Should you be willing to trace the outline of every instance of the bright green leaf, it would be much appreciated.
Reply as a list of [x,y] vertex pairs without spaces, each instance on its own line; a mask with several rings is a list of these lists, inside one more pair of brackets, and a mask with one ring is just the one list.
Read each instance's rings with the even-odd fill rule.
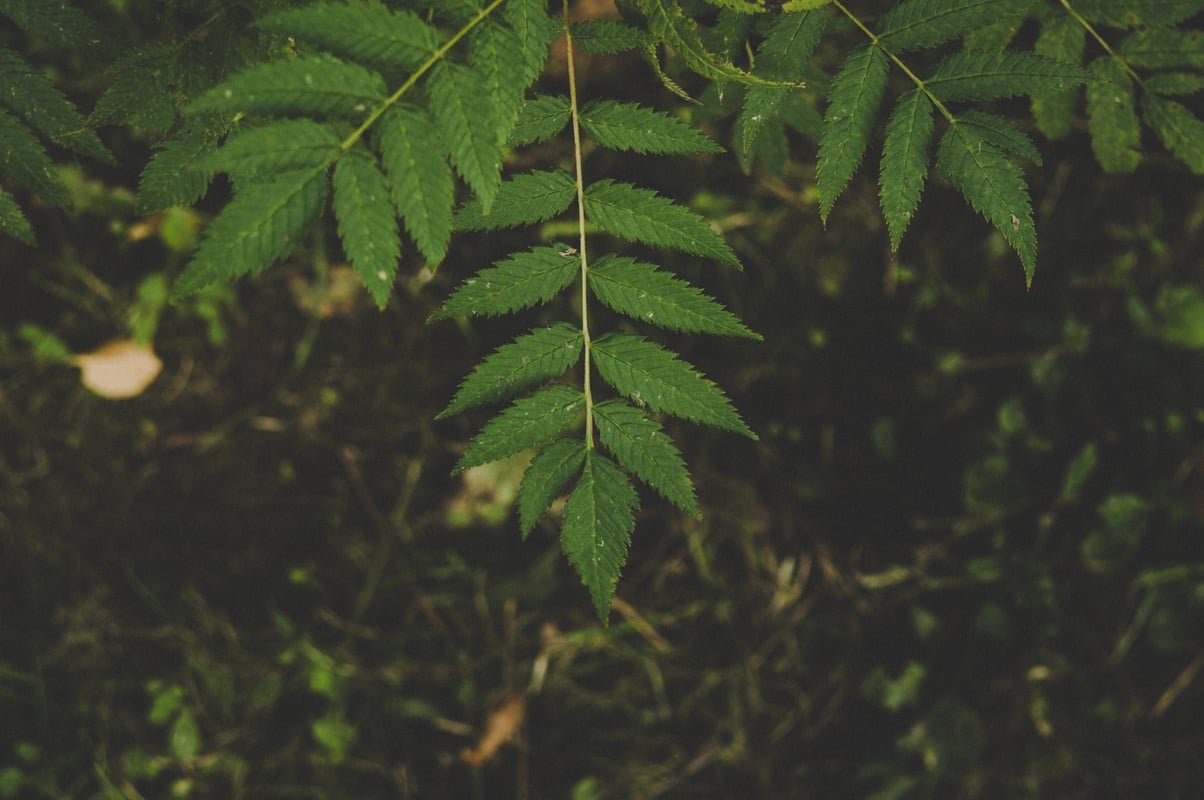
[[381,310],[388,304],[400,255],[400,241],[396,218],[388,199],[388,186],[374,155],[361,145],[348,150],[337,162],[333,176],[333,206],[344,251],[353,267]]
[[374,129],[377,136],[393,202],[409,233],[433,269],[442,261],[450,241],[455,182],[436,128],[424,111],[416,107],[399,103],[388,110]]
[[464,454],[454,467],[453,474],[457,474],[471,467],[499,460],[556,438],[579,422],[585,399],[581,391],[564,385],[553,385],[540,390],[531,396],[518,399],[487,423],[468,445]]
[[887,125],[880,170],[880,195],[881,205],[889,231],[892,252],[896,250],[919,202],[928,173],[929,149],[933,124],[933,110],[931,102],[921,90],[913,89],[900,97]]
[[568,286],[579,273],[580,263],[570,248],[556,247],[538,247],[524,253],[517,253],[468,279],[449,297],[444,306],[429,317],[428,322],[459,316],[498,315],[546,302]]
[[877,30],[879,43],[889,51],[898,52],[928,48],[969,33],[980,27],[1023,10],[1026,4],[1021,0],[903,0],[891,8],[878,22]]
[[257,27],[312,43],[341,57],[374,66],[412,69],[419,66],[433,54],[439,42],[436,31],[411,12],[403,10],[391,10],[375,0],[354,0],[349,2],[316,3],[299,8],[281,10],[267,15],[256,22]]
[[1147,94],[1143,99],[1143,107],[1146,121],[1159,137],[1167,149],[1187,165],[1194,174],[1204,174],[1204,124],[1192,114],[1190,110],[1181,104],[1161,97]]
[[490,96],[473,71],[462,65],[441,61],[433,71],[429,84],[431,88],[431,109],[440,129],[443,133],[453,165],[476,195],[483,212],[488,213],[491,209],[501,181],[501,141],[498,136],[498,114]]
[[1027,94],[1033,95],[1069,89],[1081,83],[1083,74],[1079,67],[1028,53],[1007,51],[995,52],[961,51],[947,56],[931,72],[925,80],[925,86],[939,99],[946,101],[974,100],[978,101]]
[[519,496],[520,529],[524,540],[530,534],[539,518],[563,491],[569,482],[580,470],[585,458],[586,450],[584,441],[580,439],[559,439],[542,449],[530,463],[520,485]]
[[494,207],[491,212],[485,212],[479,199],[468,203],[456,215],[454,223],[457,230],[493,230],[541,222],[562,213],[576,197],[576,183],[570,174],[562,170],[521,173],[502,183],[498,189]]
[[1141,159],[1141,134],[1131,79],[1122,66],[1110,56],[1101,56],[1090,65],[1091,78],[1086,89],[1087,110],[1093,151],[1102,168],[1108,173],[1128,173],[1135,170]]
[[336,118],[361,119],[386,99],[386,88],[380,76],[356,64],[342,61],[326,54],[311,57],[286,59],[259,64],[235,75],[207,92],[188,105],[188,112],[283,114],[310,114]]
[[675,118],[654,110],[630,103],[622,103],[611,100],[595,100],[584,105],[579,114],[581,127],[596,141],[608,149],[633,150],[639,153],[672,154],[722,152],[723,148],[701,133]]
[[638,507],[638,496],[625,475],[610,461],[595,450],[588,450],[586,456],[582,474],[565,507],[565,517],[561,535],[563,549],[589,591],[599,618],[606,621],[620,571],[626,560],[631,534],[634,529],[634,509]]
[[853,176],[864,154],[885,88],[888,69],[887,59],[881,48],[868,44],[857,47],[844,60],[830,88],[817,162],[816,180],[822,219],[826,221],[835,202]]
[[642,410],[629,405],[623,400],[607,400],[594,405],[593,413],[600,440],[621,466],[633,473],[668,500],[696,518],[700,516],[692,483],[679,451],[660,425]]

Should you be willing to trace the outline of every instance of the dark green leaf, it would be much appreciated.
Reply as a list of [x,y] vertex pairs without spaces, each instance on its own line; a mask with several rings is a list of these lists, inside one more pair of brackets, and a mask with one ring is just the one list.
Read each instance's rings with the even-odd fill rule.
[[530,86],[540,75],[548,56],[548,46],[560,33],[560,24],[548,16],[546,0],[507,0],[504,17],[516,35],[523,60],[523,76],[520,83],[524,87]]
[[903,0],[891,8],[879,21],[877,31],[880,44],[889,50],[898,52],[928,48],[967,34],[1000,18],[1022,11],[1027,4],[1021,0]]
[[961,51],[946,57],[933,70],[925,81],[925,85],[939,100],[948,101],[992,99],[1027,94],[1039,94],[1069,89],[1083,82],[1083,72],[1079,67],[1028,53],[1007,51],[999,52]]
[[721,261],[740,268],[740,264],[734,253],[724,240],[704,220],[685,208],[649,190],[638,188],[625,183],[616,183],[607,179],[591,184],[585,191],[586,216],[595,224],[614,235],[633,241],[672,248]]
[[880,197],[882,210],[888,226],[892,251],[897,250],[920,199],[928,173],[929,149],[933,125],[933,107],[926,94],[914,88],[900,97],[887,125],[880,169]]
[[722,152],[722,148],[700,132],[677,119],[660,112],[630,103],[622,103],[611,100],[598,100],[587,103],[581,110],[579,116],[581,127],[599,144],[612,149],[631,150],[640,153],[671,154]]
[[565,126],[571,117],[570,99],[560,95],[537,95],[524,103],[519,113],[518,120],[509,140],[512,145],[544,141],[558,134]]
[[374,129],[377,136],[393,202],[408,231],[433,270],[442,260],[450,241],[454,195],[454,181],[438,131],[426,113],[417,107],[399,103],[388,110]]
[[457,316],[494,315],[506,313],[548,301],[572,282],[579,272],[581,264],[572,250],[561,247],[538,247],[526,253],[517,253],[468,279],[451,295],[442,308],[430,316],[428,322]]
[[1204,68],[1204,31],[1163,28],[1146,28],[1132,32],[1121,42],[1120,53],[1131,65],[1150,68],[1172,68],[1189,67]]
[[586,455],[585,441],[578,439],[559,439],[544,448],[531,462],[524,475],[519,490],[519,500],[520,527],[524,540],[530,534],[539,518],[563,491],[573,477],[580,471]]
[[[1038,55],[1075,65],[1081,64],[1086,43],[1086,33],[1079,21],[1067,14],[1056,13],[1043,21],[1040,33],[1034,45],[1034,52]],[[1054,139],[1064,137],[1070,133],[1076,116],[1077,87],[1062,90],[1036,94],[1032,97],[1031,106],[1039,130],[1046,136]]]
[[638,507],[638,496],[625,475],[611,462],[595,450],[588,450],[581,476],[566,505],[561,538],[564,551],[589,591],[599,618],[606,621],[620,571],[626,560],[631,534],[634,529],[634,509]]
[[826,220],[836,200],[850,181],[863,157],[885,88],[888,69],[887,59],[882,49],[872,45],[862,45],[852,51],[845,59],[831,86],[818,155],[816,180],[822,220]]
[[453,474],[457,474],[471,467],[499,460],[556,438],[579,422],[586,398],[580,391],[567,386],[555,385],[545,388],[528,397],[520,398],[488,422],[469,444],[464,454],[454,467]]
[[518,174],[500,185],[492,212],[486,213],[479,200],[472,201],[463,207],[456,215],[454,223],[457,230],[493,230],[545,221],[563,212],[572,202],[576,195],[576,184],[572,176],[565,171],[557,169],[552,171],[543,171]]
[[101,98],[87,120],[93,125],[121,124],[153,131],[164,131],[172,127],[177,120],[178,74],[176,49],[167,45],[153,45],[131,50],[114,62],[108,71],[115,79]]
[[1007,119],[993,114],[972,110],[967,110],[957,113],[957,120],[967,138],[972,141],[975,137],[995,145],[1006,152],[1013,154],[1039,165],[1043,162],[1040,153],[1030,138]]
[[644,31],[615,20],[594,20],[575,24],[571,28],[572,38],[575,45],[585,52],[599,54],[614,54],[634,49],[644,44],[649,36]]
[[1135,170],[1141,159],[1141,135],[1132,82],[1122,65],[1110,56],[1101,56],[1090,65],[1091,79],[1087,86],[1086,97],[1092,145],[1096,158],[1106,173],[1128,173]]
[[549,327],[535,330],[499,348],[478,365],[463,381],[451,402],[437,417],[443,418],[473,407],[507,400],[525,391],[559,376],[579,359],[584,338],[580,329],[566,323],[556,323]]
[[632,334],[608,333],[595,340],[591,352],[602,378],[621,393],[641,405],[695,422],[736,432],[755,439],[755,435],[742,420],[722,391],[688,364],[658,345]]
[[436,31],[411,12],[403,10],[391,10],[375,0],[353,0],[349,2],[316,3],[299,8],[288,9],[271,13],[257,21],[257,27],[310,42],[341,57],[374,66],[410,69],[416,68],[432,56],[439,42]]
[[699,290],[649,264],[641,263],[626,257],[606,255],[589,267],[589,286],[600,301],[612,309],[638,320],[676,331],[709,333],[761,339],[718,303]]
[[1194,174],[1204,174],[1204,124],[1193,115],[1191,111],[1181,104],[1153,95],[1146,94],[1143,99],[1143,105],[1146,121],[1159,137],[1168,150],[1187,165]]
[[337,118],[360,119],[385,101],[386,89],[380,76],[356,64],[344,62],[326,54],[303,58],[293,58],[259,64],[233,76],[196,99],[187,107],[190,112],[240,113],[288,115],[292,114],[319,115]]
[[196,160],[195,167],[205,173],[226,172],[239,181],[257,182],[271,179],[283,172],[299,169],[316,168],[331,164],[340,152],[340,138],[332,126],[305,119],[274,121],[258,127],[247,127],[230,136],[222,147]]
[[112,162],[112,156],[88,126],[85,119],[76,108],[49,80],[41,71],[35,69],[15,53],[5,47],[0,47],[0,105],[6,106],[27,125],[42,134],[53,143],[83,155],[107,162]]
[[204,194],[209,184],[210,174],[198,166],[200,160],[215,147],[224,128],[206,116],[187,121],[176,134],[162,143],[161,149],[152,156],[141,174],[137,208],[141,214],[192,203]]
[[431,110],[444,136],[451,159],[456,169],[475,193],[485,214],[490,212],[501,181],[501,142],[498,137],[498,115],[488,91],[479,83],[479,76],[465,66],[441,61],[434,70],[430,81],[431,93]]
[[511,29],[490,20],[484,20],[473,29],[470,35],[470,51],[472,55],[472,72],[479,87],[486,93],[492,113],[499,147],[508,140],[514,128],[528,83],[525,57],[517,36]]
[[1028,191],[1020,168],[995,146],[976,137],[970,139],[956,123],[950,127],[942,138],[937,153],[937,168],[963,195],[973,208],[983,215],[1018,253],[1025,271],[1026,284],[1031,285],[1035,269],[1036,237]]
[[333,176],[333,206],[344,251],[353,267],[381,310],[388,304],[400,255],[400,241],[396,218],[388,198],[388,186],[374,155],[360,144],[349,149],[337,162]]
[[8,18],[19,28],[57,46],[79,51],[94,48],[107,53],[111,47],[109,37],[104,29],[72,4],[61,0],[0,0],[0,15]]
[[23,123],[0,107],[0,177],[10,178],[18,184],[38,194],[46,202],[59,207],[67,207],[72,202],[69,193],[60,180],[53,162],[37,139]]
[[180,277],[174,289],[174,296],[181,297],[248,273],[257,273],[290,251],[322,208],[327,194],[325,170],[308,169],[286,173],[269,182],[248,184],[224,209],[209,229],[197,252]]
[[1129,0],[1076,0],[1073,8],[1089,20],[1122,27],[1155,26],[1171,26],[1204,11],[1204,0],[1143,0],[1136,2]]
[[600,440],[621,466],[633,473],[668,500],[696,518],[700,516],[692,483],[679,451],[659,424],[642,411],[621,400],[608,400],[594,405],[593,412]]
[[14,198],[0,187],[0,232],[30,245],[36,244],[32,228],[20,209]]

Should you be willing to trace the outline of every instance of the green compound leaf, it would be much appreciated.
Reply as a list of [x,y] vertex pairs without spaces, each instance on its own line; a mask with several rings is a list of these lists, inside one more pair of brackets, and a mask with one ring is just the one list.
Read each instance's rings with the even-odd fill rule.
[[563,212],[572,202],[576,195],[576,184],[571,174],[558,169],[551,171],[539,171],[520,174],[502,183],[498,190],[492,212],[484,212],[482,203],[477,199],[467,204],[456,214],[454,222],[456,230],[494,230],[528,224],[542,222]]
[[500,169],[502,144],[498,136],[498,115],[491,98],[475,72],[462,65],[441,61],[433,70],[429,83],[431,94],[431,109],[440,129],[444,134],[453,165],[476,195],[484,212],[491,210],[501,179]]
[[515,33],[523,60],[522,86],[529,86],[540,76],[547,59],[549,45],[560,33],[560,24],[547,15],[547,3],[542,0],[508,0],[504,13],[505,19]]
[[1194,174],[1204,174],[1204,124],[1198,119],[1182,104],[1153,95],[1147,95],[1143,99],[1143,107],[1146,121],[1159,137],[1167,149],[1187,165]]
[[1121,42],[1120,53],[1131,65],[1155,69],[1189,67],[1204,69],[1204,31],[1167,28],[1145,28],[1133,32]]
[[514,145],[545,141],[557,135],[565,126],[571,117],[570,101],[567,97],[556,95],[538,95],[525,102],[520,110],[516,125],[511,134],[509,144]]
[[917,207],[928,174],[929,150],[933,126],[933,106],[925,93],[914,88],[900,97],[887,125],[880,167],[880,199],[884,217],[888,226],[892,251],[896,251]]
[[88,126],[84,117],[68,99],[54,87],[45,74],[33,67],[11,50],[0,46],[0,105],[6,106],[16,117],[55,144],[80,154],[106,162],[112,162],[112,155]]
[[283,172],[299,169],[316,168],[332,163],[340,152],[340,138],[332,126],[305,119],[275,121],[259,127],[248,127],[230,136],[222,147],[195,160],[194,167],[206,173],[223,172],[230,174],[239,184],[243,181],[258,182],[271,179]]
[[586,53],[599,54],[615,54],[635,49],[644,45],[648,39],[648,35],[642,30],[615,20],[596,20],[572,24],[571,31],[573,43]]
[[373,66],[412,69],[418,67],[433,54],[439,43],[436,31],[411,12],[400,10],[391,10],[375,0],[352,0],[347,2],[313,5],[271,13],[256,22],[257,27],[312,43],[337,55]]
[[55,43],[60,46],[78,50],[88,48],[98,48],[106,53],[110,47],[109,35],[101,27],[72,4],[50,0],[0,0],[0,15],[9,18],[16,26],[29,33]]
[[580,263],[570,248],[556,247],[537,247],[528,252],[515,254],[468,279],[449,297],[444,306],[429,317],[428,322],[454,317],[479,315],[494,316],[545,303],[569,285],[579,273]]
[[396,218],[388,201],[388,185],[374,155],[360,144],[348,150],[336,163],[332,181],[334,191],[332,204],[344,250],[350,262],[379,308],[383,309],[389,300],[400,256],[400,240]]
[[1204,75],[1179,72],[1164,72],[1150,76],[1145,83],[1147,89],[1154,94],[1167,95],[1188,95],[1193,94],[1204,89]]
[[567,503],[561,537],[563,549],[589,591],[599,618],[606,621],[620,571],[626,559],[634,524],[634,511],[638,506],[638,496],[624,473],[609,460],[595,450],[588,450],[581,476]]
[[866,44],[858,47],[847,56],[831,85],[818,154],[816,181],[822,219],[826,221],[835,202],[853,176],[864,154],[885,88],[888,70],[887,58],[881,48]]
[[24,243],[31,245],[35,245],[35,237],[31,226],[22,213],[18,204],[10,194],[0,188],[0,232],[12,237]]
[[520,398],[488,422],[468,445],[464,454],[452,470],[454,475],[471,467],[499,460],[558,437],[579,421],[585,402],[584,395],[579,390],[563,385],[554,385],[545,388],[528,397]]
[[1083,82],[1083,72],[1079,67],[1028,53],[1007,51],[995,52],[963,51],[952,54],[941,61],[933,70],[925,81],[926,87],[941,101],[986,100],[1026,94],[1033,95],[1069,89]]
[[44,148],[31,131],[14,116],[0,108],[0,176],[10,178],[18,184],[40,195],[44,201],[58,207],[68,207],[71,202],[70,194],[60,180],[52,160]]
[[137,206],[138,213],[149,213],[194,202],[204,194],[208,186],[211,174],[197,165],[216,146],[224,127],[216,124],[207,116],[186,121],[176,134],[162,143],[161,148],[148,162],[141,175]]
[[344,62],[326,54],[258,64],[229,78],[189,104],[188,112],[243,113],[278,115],[299,114],[316,115],[337,118],[360,119],[386,99],[386,88],[380,76],[356,64]]
[[595,404],[593,408],[594,420],[602,443],[622,467],[637,476],[665,498],[696,518],[700,517],[694,490],[689,474],[679,451],[660,425],[643,411],[616,399]]
[[1204,3],[1199,0],[1148,0],[1138,3],[1127,0],[1079,0],[1073,4],[1075,9],[1089,20],[1122,27],[1136,27],[1140,25],[1159,26],[1170,26],[1204,11]]
[[1089,68],[1092,78],[1088,83],[1086,91],[1087,110],[1093,151],[1102,168],[1108,173],[1128,173],[1135,170],[1141,159],[1141,135],[1132,82],[1122,65],[1110,56],[1103,56],[1093,61]]
[[878,24],[878,40],[883,47],[896,52],[921,49],[937,45],[964,35],[1024,8],[1026,4],[1021,0],[903,0],[883,15]]
[[414,106],[399,103],[388,110],[374,128],[394,205],[403,220],[407,230],[432,269],[442,261],[450,242],[455,182],[436,128],[425,112]]
[[470,34],[470,51],[472,55],[472,69],[480,88],[487,94],[492,110],[496,136],[499,147],[507,141],[514,127],[527,85],[526,60],[517,35],[507,27],[487,19],[475,27]]
[[784,14],[776,17],[766,30],[764,39],[757,50],[757,71],[777,80],[796,81],[800,80],[810,57],[826,30],[828,17],[821,9],[798,13]]
[[602,379],[638,404],[691,421],[739,433],[753,439],[757,438],[739,416],[724,393],[713,383],[705,378],[690,365],[658,345],[635,335],[609,332],[595,340],[591,352]]
[[983,141],[992,143],[1004,151],[1025,159],[1038,165],[1042,164],[1042,159],[1039,151],[1028,136],[1007,119],[993,114],[972,110],[967,110],[957,113],[957,120],[967,138],[972,140],[976,136]]
[[715,259],[741,269],[739,261],[730,247],[704,220],[687,209],[651,191],[605,179],[586,187],[584,195],[586,216],[593,222],[608,232],[627,240],[677,249],[687,253]]
[[178,298],[247,273],[257,273],[288,253],[323,207],[327,192],[326,170],[308,169],[285,173],[271,182],[250,184],[240,191],[215,220],[194,257],[178,280],[173,293]]
[[176,98],[179,78],[179,57],[175,48],[168,45],[152,45],[132,49],[112,63],[107,72],[114,79],[88,117],[89,124],[97,126],[115,124],[155,131],[166,131],[175,124],[177,117]]
[[[1041,30],[1034,45],[1034,52],[1038,55],[1074,65],[1081,64],[1086,44],[1086,33],[1082,25],[1070,15],[1059,13],[1043,20]],[[1032,98],[1031,107],[1038,129],[1047,137],[1052,139],[1063,138],[1071,132],[1077,113],[1078,92],[1076,87],[1059,91],[1035,94]]]
[[524,540],[529,536],[537,521],[563,491],[571,479],[580,471],[586,455],[585,442],[580,439],[559,439],[542,449],[530,463],[520,484],[518,500],[521,532]]
[[696,288],[651,265],[620,256],[606,255],[589,267],[589,287],[597,298],[605,305],[632,318],[671,330],[736,336],[761,340],[761,336],[751,331],[734,315],[717,302]]
[[683,60],[690,70],[705,78],[717,81],[730,81],[750,85],[773,86],[785,86],[790,84],[765,79],[744,71],[721,59],[706,50],[691,18],[686,15],[675,0],[638,0],[639,7],[647,17],[649,28],[656,37],[670,47],[675,54]]
[[579,359],[584,339],[581,329],[563,322],[517,337],[512,343],[503,345],[479,364],[464,380],[450,403],[436,418],[444,418],[476,406],[494,403],[509,399],[529,389],[559,376]]
[[1021,169],[996,147],[976,137],[969,138],[956,123],[946,131],[938,147],[936,163],[938,169],[963,195],[973,208],[992,224],[1018,253],[1025,271],[1026,285],[1031,286],[1036,261],[1036,236],[1029,197]]
[[675,118],[654,110],[631,103],[623,103],[611,100],[597,100],[587,103],[581,110],[579,116],[581,126],[595,141],[607,148],[619,150],[631,150],[643,154],[675,154],[723,152],[723,148],[701,133]]

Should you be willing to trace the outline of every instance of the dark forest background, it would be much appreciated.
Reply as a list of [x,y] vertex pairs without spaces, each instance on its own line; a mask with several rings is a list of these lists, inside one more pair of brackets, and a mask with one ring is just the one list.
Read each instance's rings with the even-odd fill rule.
[[[0,239],[0,798],[873,798],[1196,798],[1204,795],[1204,253],[1202,182],[1151,143],[1134,174],[1103,175],[1081,126],[1060,142],[1040,141],[1046,163],[1029,171],[1041,244],[1036,280],[1028,291],[1014,252],[946,185],[931,183],[899,254],[890,255],[872,170],[862,170],[823,228],[814,197],[815,142],[794,137],[785,173],[743,172],[731,154],[685,160],[605,156],[590,169],[657,188],[718,223],[746,266],[742,274],[681,258],[665,264],[721,299],[766,339],[761,343],[670,336],[670,345],[726,389],[760,441],[671,423],[697,484],[704,519],[694,522],[647,493],[609,627],[602,627],[547,521],[522,543],[512,506],[521,460],[448,475],[482,415],[433,422],[471,366],[532,320],[424,324],[458,281],[531,239],[527,233],[459,236],[436,274],[407,251],[392,304],[381,313],[352,281],[331,232],[261,276],[170,306],[165,295],[222,195],[219,186],[195,209],[136,214],[138,178],[157,136],[112,124],[99,130],[115,164],[59,155],[75,207],[67,212],[23,200],[39,244]],[[90,393],[65,357],[134,334],[151,340],[164,370],[142,395],[118,401]],[[101,58],[3,28],[0,41],[38,65],[86,112],[109,84]],[[678,108],[639,58],[592,57],[587,91]],[[80,3],[121,42],[171,37],[155,2]],[[693,113],[719,141],[729,143],[731,120],[706,107]],[[515,740],[494,749],[481,736],[517,721]],[[570,143],[513,154],[556,162]],[[542,85],[564,86],[553,63]]]

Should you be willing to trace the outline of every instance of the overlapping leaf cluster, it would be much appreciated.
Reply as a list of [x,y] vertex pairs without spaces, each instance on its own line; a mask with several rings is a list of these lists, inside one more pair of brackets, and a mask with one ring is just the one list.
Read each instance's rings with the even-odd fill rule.
[[180,133],[144,174],[144,194],[161,164],[193,179],[155,192],[186,201],[218,172],[228,174],[236,194],[219,215],[174,288],[178,296],[264,268],[286,255],[320,217],[329,196],[345,254],[376,301],[382,307],[388,302],[402,249],[399,219],[428,264],[438,265],[449,244],[454,196],[453,168],[486,209],[492,206],[500,185],[500,164],[526,90],[541,71],[555,27],[538,0],[495,0],[487,5],[436,3],[431,14],[457,31],[447,41],[429,18],[373,0],[345,0],[274,11],[254,21],[255,28],[295,42],[295,50],[247,68],[192,99],[185,109],[199,120],[220,119],[231,131],[220,148],[207,148],[208,123]]
[[[55,87],[45,73],[8,48],[0,46],[0,149],[0,178],[37,195],[46,203],[61,208],[70,206],[71,198],[57,171],[47,146],[59,147],[77,154],[109,162],[113,157],[72,102]],[[71,46],[103,50],[107,40],[95,23],[72,6],[59,3],[0,0],[0,19],[6,18],[28,35]],[[13,194],[0,186],[0,232],[30,244],[34,243],[33,229]]]
[[[467,279],[431,318],[499,315],[543,304],[575,284],[583,296],[580,324],[557,323],[534,330],[495,350],[465,379],[441,417],[479,406],[512,401],[472,439],[455,469],[460,471],[538,447],[519,489],[519,516],[523,536],[528,535],[559,495],[568,493],[561,530],[562,546],[590,592],[599,616],[605,620],[628,548],[639,500],[630,476],[638,478],[681,509],[696,516],[699,512],[691,480],[680,453],[657,419],[663,414],[754,436],[721,390],[673,353],[634,332],[590,333],[589,310],[597,302],[637,321],[671,330],[760,338],[709,296],[655,265],[614,253],[587,259],[582,230],[578,246],[541,246],[514,254]],[[517,175],[500,184],[491,209],[479,198],[462,208],[455,219],[460,230],[490,230],[542,222],[565,213],[581,198],[579,220],[622,239],[679,251],[739,267],[735,253],[704,220],[656,192],[604,178],[587,184],[581,176],[551,169]],[[578,126],[601,147],[660,155],[715,152],[719,146],[677,119],[638,105],[610,100],[593,101],[577,109],[573,97],[539,95],[525,102],[516,131],[537,141],[557,135],[568,125]],[[639,40],[620,22],[583,25],[581,40],[600,51],[618,41]],[[600,400],[590,379],[593,369],[615,396]]]

